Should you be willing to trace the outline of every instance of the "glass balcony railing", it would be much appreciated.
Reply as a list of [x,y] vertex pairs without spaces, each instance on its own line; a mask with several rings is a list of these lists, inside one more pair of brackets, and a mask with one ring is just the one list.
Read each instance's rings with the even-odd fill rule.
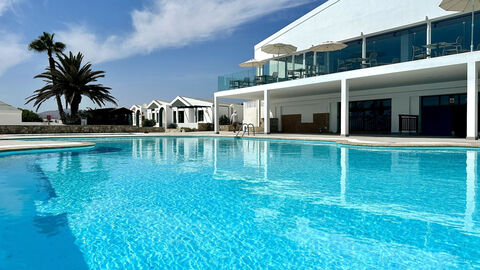
[[250,68],[239,72],[233,73],[218,77],[218,91],[227,90],[241,88],[253,86],[254,84],[254,79],[257,73],[257,72],[256,68]]
[[[470,51],[471,37],[471,14],[463,14],[450,18],[431,21],[431,32],[427,33],[427,21],[414,27],[410,27],[381,34],[362,37],[346,43],[348,46],[342,50],[331,52],[301,52],[291,55],[287,55],[273,58],[262,67],[248,69],[243,71],[218,77],[218,90],[220,91],[273,83],[354,70],[418,60],[462,53]],[[480,50],[480,11],[475,18],[474,38],[474,50]],[[427,34],[431,35],[431,42],[427,44]]]

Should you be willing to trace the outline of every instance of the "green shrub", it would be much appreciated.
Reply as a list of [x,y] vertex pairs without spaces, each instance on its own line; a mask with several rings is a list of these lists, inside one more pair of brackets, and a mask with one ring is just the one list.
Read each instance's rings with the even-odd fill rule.
[[154,120],[149,119],[146,119],[142,120],[142,127],[154,127],[156,125],[156,121]]
[[171,123],[167,125],[167,128],[170,129],[176,129],[177,128],[177,124],[173,123]]
[[24,109],[22,109],[22,122],[43,122],[43,119],[36,113],[30,110]]
[[222,125],[229,125],[230,123],[230,119],[227,117],[229,116],[223,115],[219,118],[219,124]]

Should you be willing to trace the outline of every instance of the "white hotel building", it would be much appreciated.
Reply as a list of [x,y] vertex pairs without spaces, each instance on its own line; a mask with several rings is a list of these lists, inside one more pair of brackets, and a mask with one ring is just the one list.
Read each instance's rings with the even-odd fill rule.
[[[448,12],[439,7],[441,0],[329,0],[318,7],[253,47],[255,60],[268,60],[267,64],[262,67],[219,77],[219,90],[213,95],[216,103],[223,99],[234,99],[249,100],[244,107],[244,121],[263,127],[265,132],[294,132],[305,133],[322,132],[339,133],[344,136],[354,133],[386,133],[413,132],[428,136],[446,136],[478,138],[478,74],[480,53],[480,13],[475,17],[474,40],[474,51],[470,52],[471,32],[471,13]],[[280,56],[263,53],[262,46],[277,43],[290,44],[298,48],[294,54]],[[347,44],[345,49],[329,52],[313,52],[309,48],[330,41]],[[214,121],[218,125],[218,116]],[[216,133],[219,127],[215,125]]]

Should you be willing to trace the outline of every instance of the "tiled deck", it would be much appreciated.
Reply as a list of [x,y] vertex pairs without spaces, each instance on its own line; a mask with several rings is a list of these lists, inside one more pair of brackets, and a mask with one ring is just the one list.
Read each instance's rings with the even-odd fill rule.
[[[255,136],[245,136],[252,138],[278,139],[293,140],[322,141],[334,142],[347,145],[351,145],[381,147],[469,147],[480,148],[480,141],[474,141],[456,138],[440,138],[409,136],[357,136],[343,137],[336,135],[302,134],[278,134],[258,134]],[[84,142],[41,141],[21,141],[21,139],[48,138],[67,138],[112,137],[137,137],[174,136],[197,136],[234,137],[236,133],[230,132],[221,132],[219,135],[212,132],[192,132],[190,133],[134,133],[112,134],[52,134],[30,135],[0,135],[0,151],[6,151],[31,149],[54,148],[65,148],[91,146],[95,144]]]

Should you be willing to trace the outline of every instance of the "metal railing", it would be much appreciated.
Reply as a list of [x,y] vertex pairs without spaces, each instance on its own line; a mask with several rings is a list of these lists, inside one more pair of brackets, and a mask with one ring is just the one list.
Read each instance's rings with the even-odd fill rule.
[[243,131],[241,138],[242,136],[243,138],[246,132],[249,137],[250,135],[250,125],[252,128],[253,136],[255,136],[255,128],[253,124],[249,123],[247,124],[242,124],[242,128],[238,131],[235,137],[238,137],[240,133],[241,132]]
[[419,116],[417,115],[406,115],[403,114],[399,115],[399,132],[402,134],[410,134],[415,133],[413,134],[418,134],[418,122]]

